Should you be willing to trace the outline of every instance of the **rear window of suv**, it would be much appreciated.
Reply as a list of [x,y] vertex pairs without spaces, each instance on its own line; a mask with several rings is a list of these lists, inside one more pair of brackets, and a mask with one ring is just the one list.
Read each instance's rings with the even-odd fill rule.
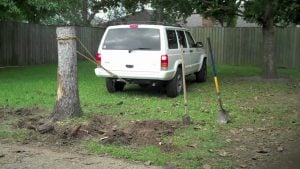
[[107,34],[102,47],[103,50],[153,50],[157,51],[160,50],[160,33],[159,29],[145,28],[139,28],[135,29],[129,28],[119,28],[115,29],[110,29]]

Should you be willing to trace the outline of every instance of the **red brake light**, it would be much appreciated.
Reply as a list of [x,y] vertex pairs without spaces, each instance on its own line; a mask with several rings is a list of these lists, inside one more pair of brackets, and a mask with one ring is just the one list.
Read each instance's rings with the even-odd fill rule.
[[99,66],[100,64],[101,66],[101,55],[102,54],[98,53],[96,55],[96,60]]
[[138,24],[130,24],[130,28],[133,29],[134,29],[138,28]]
[[168,60],[168,55],[162,55],[161,58],[161,69],[163,70],[167,70],[168,68],[168,62],[169,58]]

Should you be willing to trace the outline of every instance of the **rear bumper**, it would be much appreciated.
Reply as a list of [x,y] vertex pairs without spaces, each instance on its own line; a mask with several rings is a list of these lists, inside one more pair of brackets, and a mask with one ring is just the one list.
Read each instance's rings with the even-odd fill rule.
[[[159,80],[170,80],[174,77],[175,73],[176,72],[171,70],[167,71],[151,72],[147,72],[143,71],[143,72],[132,71],[128,71],[110,70],[113,74],[117,75],[119,78],[130,79],[140,79]],[[101,68],[95,68],[95,72],[96,76],[101,77],[114,77],[111,75],[103,69]]]

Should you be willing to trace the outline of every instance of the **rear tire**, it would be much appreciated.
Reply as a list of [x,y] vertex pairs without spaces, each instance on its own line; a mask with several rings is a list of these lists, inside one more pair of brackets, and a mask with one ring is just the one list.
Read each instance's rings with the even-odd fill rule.
[[196,78],[196,82],[205,82],[207,78],[207,66],[206,59],[204,59],[202,65],[201,69],[199,69],[201,70],[195,73]]
[[124,87],[125,87],[125,83],[123,82],[116,81],[116,79],[110,78],[106,78],[106,87],[108,91],[108,92],[113,93],[119,91],[123,91]]
[[167,92],[167,96],[173,98],[177,96],[182,92],[183,88],[182,73],[182,69],[180,68],[178,68],[176,73],[173,79],[170,81],[169,82],[166,87]]

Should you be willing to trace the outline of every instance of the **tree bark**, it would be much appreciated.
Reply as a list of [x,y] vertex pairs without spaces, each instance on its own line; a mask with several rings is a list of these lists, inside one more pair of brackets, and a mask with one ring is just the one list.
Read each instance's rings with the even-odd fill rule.
[[265,12],[263,18],[263,60],[262,77],[265,78],[277,78],[277,74],[275,62],[275,42],[274,23],[274,10],[276,10],[278,3],[279,2],[275,0],[273,5],[272,1],[270,1],[266,4],[265,8]]
[[275,40],[274,29],[273,25],[269,26],[263,26],[263,64],[263,68],[262,77],[265,78],[276,78],[277,76],[277,72],[275,64]]
[[78,116],[81,114],[81,110],[79,96],[78,88],[77,71],[77,59],[76,50],[75,27],[58,27],[56,30],[58,42],[58,59],[57,82],[58,86],[57,93],[57,97],[53,112],[50,118],[53,121],[55,121],[71,117]]

